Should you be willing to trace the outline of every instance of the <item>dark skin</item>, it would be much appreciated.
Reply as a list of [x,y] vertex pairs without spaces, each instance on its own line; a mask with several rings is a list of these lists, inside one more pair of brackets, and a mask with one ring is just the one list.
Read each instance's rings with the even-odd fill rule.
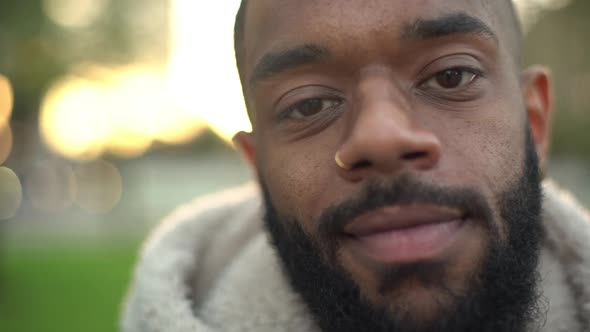
[[[403,1],[313,0],[251,0],[248,6],[240,72],[253,127],[252,133],[239,132],[234,139],[266,184],[274,204],[280,212],[300,221],[307,234],[316,234],[315,222],[325,209],[353,197],[370,181],[384,182],[409,173],[425,182],[447,187],[469,187],[481,193],[492,207],[498,207],[497,195],[520,176],[520,161],[524,159],[524,129],[529,122],[541,164],[546,160],[551,110],[550,79],[547,70],[538,66],[519,72],[517,39],[506,16],[506,3],[498,1],[446,0]],[[442,303],[436,291],[411,280],[401,285],[395,298],[378,292],[378,268],[373,261],[357,256],[343,238],[337,259],[360,287],[363,294],[371,303],[394,307],[402,301],[411,312],[425,320],[434,319]],[[465,288],[466,278],[476,270],[489,245],[485,229],[472,222],[464,227],[458,240],[439,254],[447,263],[443,277],[455,291]],[[507,234],[496,209],[494,219],[504,241]],[[336,153],[351,169],[340,168],[334,160]]]

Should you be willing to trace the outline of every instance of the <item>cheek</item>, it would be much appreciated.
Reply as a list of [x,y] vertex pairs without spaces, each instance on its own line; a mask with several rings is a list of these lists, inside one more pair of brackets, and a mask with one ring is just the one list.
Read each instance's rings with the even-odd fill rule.
[[497,195],[503,192],[511,185],[520,178],[522,174],[525,156],[525,129],[526,121],[525,112],[517,107],[506,105],[496,105],[494,114],[501,114],[498,116],[492,116],[488,119],[483,121],[472,136],[474,141],[474,147],[469,150],[473,155],[473,166],[482,170],[482,180],[493,193]]
[[496,193],[505,188],[504,184],[513,179],[513,174],[520,173],[524,159],[526,112],[520,94],[514,92],[520,90],[516,80],[502,76],[492,82],[490,90],[477,106],[456,112],[429,111],[430,119],[422,119],[430,122],[430,126],[436,130],[443,146],[441,166],[445,173],[458,183],[466,183],[479,184],[482,189],[489,189],[488,194]]
[[524,141],[525,137],[524,124],[520,121],[499,119],[489,119],[463,127],[463,132],[450,138],[449,148],[450,154],[456,156],[454,162],[456,169],[461,169],[468,172],[467,176],[475,177],[480,184],[489,189],[493,193],[497,193],[505,189],[507,184],[520,174],[524,159]]
[[[260,160],[261,165],[265,165],[261,175],[267,185],[275,205],[280,213],[294,217],[306,224],[317,219],[328,203],[325,199],[329,197],[328,191],[334,175],[331,169],[331,148],[319,146],[315,143],[313,148],[308,144],[297,144],[273,145],[269,143],[264,156],[264,160]],[[304,226],[309,230],[311,225]]]
[[[445,128],[448,132],[444,137],[444,150],[441,165],[442,172],[441,176],[453,183],[473,187],[482,193],[492,205],[495,219],[500,221],[499,210],[499,200],[504,192],[522,177],[525,155],[525,136],[526,113],[518,107],[499,103],[488,105],[477,120],[465,119]],[[502,225],[497,224],[502,229]]]

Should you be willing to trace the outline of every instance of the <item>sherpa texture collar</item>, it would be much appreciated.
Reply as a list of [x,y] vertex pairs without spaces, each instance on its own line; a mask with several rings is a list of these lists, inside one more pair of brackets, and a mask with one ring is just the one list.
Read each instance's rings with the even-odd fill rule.
[[[242,187],[197,200],[177,210],[154,232],[144,247],[125,304],[121,325],[123,332],[220,332],[245,331],[268,332],[315,332],[319,331],[298,295],[292,291],[281,270],[279,262],[264,233],[261,218],[261,199],[256,185],[251,183]],[[543,280],[542,286],[549,308],[543,332],[575,332],[590,331],[590,217],[575,201],[573,197],[547,180],[544,184],[544,220],[547,236],[541,258],[540,270]]]

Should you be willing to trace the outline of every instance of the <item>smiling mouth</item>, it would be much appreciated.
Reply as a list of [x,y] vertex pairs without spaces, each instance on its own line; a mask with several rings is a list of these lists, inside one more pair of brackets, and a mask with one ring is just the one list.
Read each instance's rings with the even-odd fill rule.
[[461,210],[431,205],[412,205],[408,206],[394,206],[378,209],[362,215],[345,226],[344,231],[345,238],[344,245],[349,247],[356,255],[374,262],[384,264],[409,263],[424,260],[434,259],[443,255],[456,242],[468,218]]

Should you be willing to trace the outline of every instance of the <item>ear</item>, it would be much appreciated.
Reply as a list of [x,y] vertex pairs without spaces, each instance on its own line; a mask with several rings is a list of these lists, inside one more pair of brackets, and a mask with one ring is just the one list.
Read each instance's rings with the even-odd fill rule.
[[523,88],[524,100],[527,111],[527,115],[532,132],[541,168],[544,169],[545,165],[547,161],[551,135],[551,129],[553,106],[553,94],[551,84],[551,75],[549,69],[541,66],[535,66],[525,70],[523,78]]
[[255,141],[252,133],[248,133],[243,131],[239,131],[236,135],[235,134],[232,140],[235,146],[244,156],[246,160],[253,168],[255,170],[257,169],[256,154],[256,150]]

